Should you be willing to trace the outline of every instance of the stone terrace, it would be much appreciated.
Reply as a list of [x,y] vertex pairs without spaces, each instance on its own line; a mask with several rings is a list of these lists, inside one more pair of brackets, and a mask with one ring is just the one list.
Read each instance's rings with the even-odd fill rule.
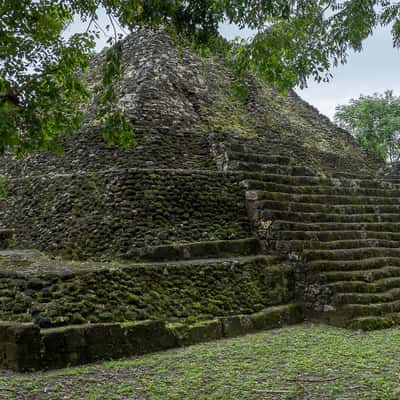
[[[1,201],[0,263],[0,366],[21,370],[62,367],[101,359],[121,357],[209,340],[315,319],[350,328],[374,329],[391,326],[400,320],[400,212],[400,188],[395,174],[387,177],[380,162],[358,147],[348,133],[338,128],[292,92],[283,97],[275,89],[250,77],[240,81],[216,58],[202,60],[185,48],[180,55],[176,45],[166,33],[141,30],[123,40],[125,75],[119,84],[120,105],[136,127],[137,147],[125,150],[106,144],[91,117],[94,105],[89,106],[84,128],[73,138],[64,138],[64,156],[41,153],[18,160],[7,158],[0,161],[7,197]],[[103,55],[96,56],[88,80],[94,86]]]

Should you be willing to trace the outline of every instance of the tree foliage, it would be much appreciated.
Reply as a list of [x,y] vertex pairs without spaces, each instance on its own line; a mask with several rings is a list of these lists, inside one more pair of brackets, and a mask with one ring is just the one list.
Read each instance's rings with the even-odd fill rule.
[[392,91],[386,91],[383,95],[375,94],[371,96],[365,96],[361,95],[358,99],[352,99],[348,105],[341,105],[336,108],[335,121],[344,128],[350,130],[361,146],[373,152],[383,159],[391,162],[400,160],[400,97],[394,96]]
[[[83,118],[81,104],[89,100],[89,94],[82,79],[102,27],[98,23],[98,8],[103,7],[110,19],[111,44],[115,44],[118,39],[115,28],[117,23],[131,31],[139,27],[164,27],[193,45],[225,52],[226,57],[240,74],[249,71],[285,90],[297,85],[305,86],[309,76],[320,82],[331,79],[331,67],[346,62],[350,50],[361,51],[363,42],[378,25],[392,25],[393,45],[400,46],[400,3],[384,0],[263,0],[4,0],[0,1],[0,153],[9,150],[17,154],[39,149],[54,149],[60,136],[78,130]],[[114,46],[108,51],[98,110],[105,128],[104,135],[110,142],[128,146],[134,142],[133,128],[116,107],[115,80],[122,72],[119,46]],[[218,28],[223,21],[254,30],[254,36],[248,40],[222,41],[218,34]],[[77,16],[87,24],[82,32],[66,39],[63,32]]]

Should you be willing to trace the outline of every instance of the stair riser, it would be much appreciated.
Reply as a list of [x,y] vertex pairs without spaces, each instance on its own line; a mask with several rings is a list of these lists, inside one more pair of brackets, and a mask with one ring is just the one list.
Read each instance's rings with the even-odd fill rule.
[[299,166],[293,166],[299,173],[295,176],[273,176],[263,175],[256,179],[249,179],[254,183],[264,183],[273,182],[277,184],[283,184],[295,186],[310,186],[331,187],[338,190],[342,189],[361,190],[365,189],[397,191],[400,189],[399,186],[385,180],[369,179],[370,180],[362,179],[349,179],[343,178],[339,179],[335,178],[317,176],[312,170]]
[[232,160],[228,162],[227,167],[228,170],[238,171],[255,172],[262,172],[267,174],[290,175],[292,174],[292,169],[289,167],[281,165],[268,164],[264,164]]
[[396,248],[381,248],[376,248],[347,249],[321,250],[305,250],[302,255],[302,260],[309,262],[320,260],[324,262],[325,261],[342,261],[361,260],[365,259],[367,261],[371,258],[377,257],[392,258],[394,259],[399,258],[400,260],[400,249]]
[[396,288],[384,293],[362,294],[356,293],[352,293],[338,294],[333,297],[333,304],[337,306],[349,304],[359,304],[364,305],[378,303],[392,302],[400,299],[400,288]]
[[318,213],[347,215],[358,214],[400,214],[400,205],[332,205],[328,205],[317,203],[308,203],[288,202],[268,200],[254,201],[254,207],[260,210],[265,210],[287,212],[312,213]]
[[400,222],[400,214],[351,214],[347,215],[337,214],[313,213],[308,213],[292,212],[268,210],[258,210],[258,215],[261,220],[274,220],[297,221],[316,223],[324,222],[343,223],[363,223],[386,222]]
[[370,283],[354,281],[354,282],[349,281],[347,282],[339,282],[335,284],[330,284],[326,286],[333,294],[346,293],[375,293],[384,292],[396,288],[400,288],[400,278],[387,278],[380,281],[376,281],[375,283]]
[[384,257],[386,258],[381,258],[362,260],[358,260],[346,261],[342,260],[334,261],[336,260],[328,261],[316,261],[308,262],[306,266],[309,271],[317,272],[340,271],[367,271],[371,269],[376,269],[381,268],[386,266],[395,267],[400,267],[400,258],[390,257]]
[[355,231],[376,232],[389,232],[400,233],[400,223],[391,223],[387,222],[379,223],[313,223],[304,223],[304,224],[292,222],[283,221],[274,221],[273,226],[274,230],[277,231],[282,230],[287,231],[291,230],[296,231],[318,231],[322,232],[339,231],[347,231],[351,230]]
[[227,156],[228,160],[250,162],[266,164],[278,164],[283,166],[287,166],[292,164],[293,160],[288,157],[274,156],[265,155],[256,153],[247,153],[227,150]]
[[[249,190],[256,190],[276,192],[306,195],[318,195],[341,196],[362,196],[385,197],[396,197],[400,196],[400,190],[390,190],[366,188],[352,188],[328,186],[322,186],[317,182],[312,186],[312,182],[299,182],[296,184],[289,182],[275,183],[279,176],[278,174],[274,177],[268,177],[268,181],[248,180],[244,181],[244,186]],[[292,179],[298,178],[293,175]],[[301,185],[306,183],[309,185]]]
[[337,312],[342,313],[347,316],[348,319],[352,318],[368,316],[384,316],[385,314],[396,313],[400,312],[400,301],[396,301],[392,303],[381,303],[378,305],[357,305],[359,304],[351,305],[346,305],[338,308]]
[[350,329],[357,330],[361,330],[368,331],[380,329],[387,329],[400,324],[400,313],[394,314],[387,314],[383,317],[369,317],[352,319],[346,323],[345,327]]
[[360,249],[374,247],[396,248],[400,247],[400,241],[391,241],[375,239],[370,239],[368,240],[340,241],[323,242],[316,240],[276,240],[270,242],[271,246],[277,250],[291,249],[291,251],[316,250],[335,250]]
[[359,231],[282,231],[278,231],[273,234],[276,241],[289,241],[309,243],[324,246],[324,245],[329,246],[330,242],[353,240],[355,241],[362,240],[381,241],[383,242],[388,241],[393,243],[394,247],[396,247],[396,243],[400,243],[400,233],[390,232]]
[[280,202],[312,203],[317,203],[322,205],[329,204],[338,206],[341,205],[375,205],[379,206],[388,205],[400,205],[400,198],[388,196],[383,197],[381,196],[348,196],[330,195],[308,194],[303,195],[301,194],[295,194],[288,192],[257,190],[249,190],[251,193],[251,199],[256,201],[269,200]]
[[254,162],[248,162],[242,161],[230,160],[227,165],[228,170],[242,171],[275,175],[285,177],[289,176],[294,177],[301,177],[301,178],[314,175],[314,172],[306,167],[301,167],[295,166],[291,167],[287,165],[273,164],[266,164]]
[[364,281],[367,283],[369,283],[387,278],[395,278],[400,277],[400,267],[396,267],[398,268],[386,269],[382,268],[382,269],[359,271],[360,270],[348,271],[339,271],[327,272],[319,274],[319,279],[323,284],[327,284],[342,281]]

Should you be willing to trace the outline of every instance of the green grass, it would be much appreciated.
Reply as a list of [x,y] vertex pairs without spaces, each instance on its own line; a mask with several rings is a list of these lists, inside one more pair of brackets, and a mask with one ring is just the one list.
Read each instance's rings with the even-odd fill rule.
[[21,375],[9,372],[0,372],[0,399],[58,399],[97,399],[101,400],[112,399],[194,399],[236,399],[240,400],[259,399],[310,399],[393,400],[400,399],[400,328],[366,333],[355,332],[327,326],[298,325],[278,330],[274,330],[228,340],[223,340],[136,358],[50,372]]

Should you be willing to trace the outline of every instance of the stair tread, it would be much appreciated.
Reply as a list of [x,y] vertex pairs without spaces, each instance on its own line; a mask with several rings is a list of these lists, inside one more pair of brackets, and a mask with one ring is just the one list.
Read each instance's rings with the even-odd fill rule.
[[[304,250],[302,255],[312,263],[315,261],[321,262],[334,261],[353,261],[364,260],[372,258],[392,258],[400,256],[400,248],[386,247],[366,247],[364,248],[355,248],[333,249],[308,249]],[[350,257],[358,257],[356,258],[348,258]]]
[[363,266],[367,268],[373,266],[382,265],[382,267],[387,266],[400,266],[400,257],[388,257],[370,257],[362,259],[348,260],[317,260],[311,261],[307,263],[307,267],[313,270],[321,269],[321,272],[330,271],[350,271],[357,270],[359,271],[364,270],[366,273],[367,269],[362,269],[364,268],[356,269]]
[[240,160],[253,157],[254,158],[274,161],[275,163],[279,164],[281,163],[287,165],[292,163],[294,161],[290,157],[277,155],[272,155],[260,153],[250,152],[241,152],[229,150],[227,151],[228,155],[228,159],[229,158],[233,160]]
[[370,304],[382,303],[400,300],[400,286],[383,291],[375,292],[371,293],[361,292],[363,293],[355,292],[341,292],[335,293],[334,298],[334,303],[338,302],[342,305],[344,300],[349,300],[347,304],[361,304],[365,305]]
[[276,240],[277,244],[291,244],[305,250],[327,250],[362,249],[374,247],[396,248],[400,246],[400,236],[398,240],[375,239],[373,238],[362,239],[334,240],[327,241],[315,240],[305,240],[290,239],[286,240],[278,239]]
[[259,210],[259,215],[264,219],[294,220],[300,220],[305,222],[316,223],[330,222],[335,223],[371,223],[376,222],[380,223],[389,222],[400,222],[400,213],[372,213],[354,214],[311,212],[297,212],[276,210],[264,209]]
[[388,313],[383,316],[366,316],[354,318],[350,319],[347,324],[347,327],[354,329],[370,330],[381,329],[389,328],[399,324],[400,322],[400,313]]
[[305,203],[309,202],[309,199],[318,204],[333,203],[337,205],[362,204],[370,205],[375,204],[383,205],[392,204],[396,205],[400,204],[400,198],[397,196],[371,196],[359,195],[315,194],[311,193],[307,194],[298,194],[289,192],[258,190],[247,190],[248,196],[259,199],[265,196],[269,198],[282,199],[282,197],[288,199],[293,202]]
[[352,213],[356,214],[353,210],[363,210],[359,214],[372,213],[365,210],[374,210],[374,212],[381,212],[386,209],[400,211],[400,204],[337,204],[305,202],[291,200],[293,201],[277,200],[257,200],[257,207],[261,209],[262,208],[274,209],[281,210],[307,212],[304,208],[312,210],[320,210],[317,212],[327,212],[331,213],[335,210],[341,211],[340,214],[345,213]]
[[[372,282],[358,281],[357,280],[351,281],[339,281],[330,283],[323,286],[330,289],[335,293],[377,293],[388,290],[390,288],[400,287],[400,276],[398,277],[389,277],[381,279],[376,280]],[[343,287],[347,287],[346,291],[344,291]]]
[[344,280],[357,281],[363,281],[368,283],[372,283],[383,279],[388,278],[400,277],[400,267],[396,266],[385,266],[378,268],[373,268],[362,270],[339,270],[323,271],[318,274],[324,282],[325,280],[324,286],[330,283],[344,281]]
[[333,243],[336,241],[360,241],[364,240],[383,241],[392,241],[395,243],[400,241],[400,232],[384,231],[373,231],[351,230],[318,231],[283,231],[276,232],[274,238],[277,242],[292,241],[306,242],[326,244]]
[[[293,176],[289,175],[267,174],[263,174],[256,178],[248,178],[249,183],[267,183],[271,182],[295,186],[328,187],[339,189],[347,188],[356,190],[363,189],[383,189],[395,192],[399,190],[398,185],[396,185],[392,182],[386,180],[376,179],[353,179],[324,177],[319,175],[299,175]],[[297,168],[300,171],[307,167],[303,167],[294,165],[293,168]]]
[[[397,227],[395,232],[399,232],[400,228],[400,222],[368,222],[364,223],[360,222],[351,222],[347,223],[341,222],[337,223],[333,222],[293,222],[295,221],[277,219],[273,221],[276,226],[280,224],[291,226],[300,227],[304,227],[306,231],[340,231],[353,230],[362,231],[360,230],[375,231],[371,228],[380,228]],[[394,231],[389,230],[377,229],[376,232],[392,232]],[[319,228],[326,228],[324,229],[317,229]]]
[[[295,194],[309,194],[353,196],[356,195],[382,197],[396,197],[400,196],[400,189],[378,188],[337,186],[331,185],[321,185],[316,180],[313,184],[303,185],[299,183],[295,184],[288,179],[302,178],[300,179],[310,179],[313,177],[305,176],[301,176],[271,175],[265,174],[265,180],[245,179],[242,184],[247,190],[260,190],[260,188],[265,188],[271,191]],[[284,176],[289,182],[282,183]],[[279,180],[282,182],[277,182]]]
[[362,304],[355,303],[355,304],[351,303],[342,305],[343,309],[359,309],[370,310],[374,310],[378,311],[383,308],[383,309],[391,307],[391,306],[396,308],[396,309],[400,310],[400,299],[397,300],[396,300],[385,302],[376,303]]
[[[400,211],[400,204],[389,205],[387,204],[346,204],[342,205],[338,204],[314,203],[310,202],[286,201],[266,200],[259,200],[256,204],[257,209],[264,209],[280,211],[297,212],[319,212],[333,214],[349,215],[358,214],[372,214],[377,213],[395,214]],[[387,210],[393,210],[391,211],[385,211]]]

